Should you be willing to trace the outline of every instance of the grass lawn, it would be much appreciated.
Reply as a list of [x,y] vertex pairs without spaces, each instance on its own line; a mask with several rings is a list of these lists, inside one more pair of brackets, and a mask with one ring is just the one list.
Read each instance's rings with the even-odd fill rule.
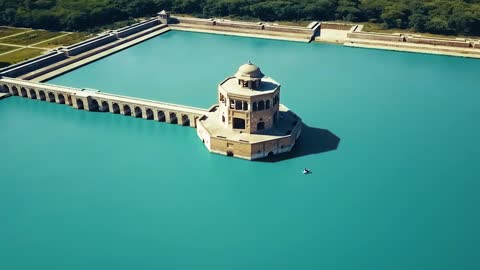
[[17,51],[3,55],[0,56],[0,67],[3,67],[23,61],[40,55],[45,51],[40,49],[25,48],[18,51]]
[[37,47],[48,48],[55,48],[61,46],[68,46],[79,42],[87,39],[93,37],[93,35],[89,33],[73,33],[66,36],[61,37],[53,40],[41,43],[36,45]]
[[52,32],[41,30],[36,30],[34,31],[18,35],[13,37],[7,38],[1,40],[2,43],[6,43],[18,45],[31,45],[60,35],[62,35],[65,33],[57,32]]
[[16,49],[16,47],[1,45],[0,46],[0,54],[7,52],[11,50]]
[[8,27],[4,27],[0,26],[0,38],[16,34],[27,31],[29,31],[29,29],[13,28]]

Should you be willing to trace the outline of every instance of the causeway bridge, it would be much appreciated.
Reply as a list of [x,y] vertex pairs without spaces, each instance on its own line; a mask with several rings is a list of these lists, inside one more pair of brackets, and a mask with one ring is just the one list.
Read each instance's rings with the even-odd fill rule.
[[106,93],[96,90],[84,89],[68,87],[4,77],[0,77],[0,92],[10,93],[11,95],[55,103],[68,105],[80,110],[103,112],[107,112],[140,118],[192,127],[196,128],[196,121],[203,116],[209,114],[209,110],[205,109],[161,102],[156,101]]

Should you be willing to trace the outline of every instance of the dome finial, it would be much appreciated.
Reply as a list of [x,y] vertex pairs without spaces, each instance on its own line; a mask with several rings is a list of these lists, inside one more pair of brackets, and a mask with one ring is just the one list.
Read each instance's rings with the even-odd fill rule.
[[248,63],[249,65],[253,65],[251,61],[249,59]]

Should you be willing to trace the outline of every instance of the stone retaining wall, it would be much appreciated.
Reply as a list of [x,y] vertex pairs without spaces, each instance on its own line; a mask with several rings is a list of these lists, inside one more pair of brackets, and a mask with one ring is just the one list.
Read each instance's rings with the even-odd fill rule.
[[41,57],[35,58],[30,61],[27,61],[18,65],[14,65],[3,71],[2,71],[0,75],[11,77],[16,77],[34,71],[34,70],[43,68],[47,66],[63,60],[67,58],[64,52],[57,51],[59,52],[53,52],[48,54]]
[[219,19],[202,19],[187,17],[173,17],[173,20],[175,20],[182,24],[192,25],[207,26],[213,26],[212,30],[216,27],[219,27],[219,31],[223,27],[242,29],[249,30],[262,30],[272,32],[307,35],[310,39],[315,35],[316,28],[301,27],[295,26],[282,26],[259,22],[260,23],[239,22],[227,20]]
[[202,19],[186,17],[173,17],[180,23],[190,24],[209,25],[215,25],[215,21],[212,19]]
[[305,27],[298,27],[282,26],[270,25],[266,24],[264,27],[265,30],[273,31],[277,32],[294,33],[300,34],[304,34],[308,35],[313,36],[313,30]]
[[[166,25],[156,26],[160,23],[158,19],[154,18],[144,22],[125,28],[120,29],[120,34],[126,38],[118,39],[117,32],[113,31],[66,47],[59,50],[53,51],[46,54],[5,68],[0,70],[0,76],[15,77],[26,75],[25,79],[29,79],[40,76],[47,73],[70,64],[107,50],[130,41],[141,36],[146,35],[166,27]],[[34,71],[39,71],[34,74],[28,74]],[[68,61],[62,61],[66,59],[71,59]],[[80,55],[80,57],[74,57]],[[51,66],[47,68],[44,67]]]
[[355,25],[350,24],[336,23],[325,22],[321,22],[320,28],[323,29],[343,30],[346,31],[347,31],[351,29],[351,28],[355,26]]
[[472,48],[479,47],[478,42],[472,41],[474,40],[460,39],[436,38],[416,36],[411,35],[397,34],[386,34],[370,32],[352,32],[348,33],[347,37],[351,39],[377,41],[400,42],[412,44],[418,44],[438,46],[442,46],[460,48]]
[[377,33],[357,32],[351,32],[353,33],[348,33],[347,37],[350,38],[358,39],[375,40],[387,41],[396,42],[402,42],[405,40],[403,36],[399,34],[383,34]]
[[0,74],[2,74],[8,70],[14,69],[15,68],[32,62],[37,61],[55,54],[57,53],[54,51],[52,51],[45,54],[41,55],[37,57],[32,58],[28,60],[23,61],[19,63],[8,66],[0,69]]
[[[119,40],[116,42],[88,51],[74,58],[66,58],[67,60],[39,71],[34,74],[23,73],[28,75],[23,78],[29,80],[43,75],[66,66],[82,60],[105,51],[133,40],[139,36],[130,36],[130,37]],[[143,35],[141,36],[149,34],[155,31],[157,31],[166,27],[166,25],[161,25],[163,26],[153,28],[141,34]]]
[[77,44],[67,47],[66,50],[69,56],[74,56],[95,48],[99,47],[117,40],[117,36],[113,33],[109,33],[90,40],[89,41],[82,44]]
[[122,28],[116,30],[117,34],[118,37],[123,38],[130,35],[137,33],[160,24],[160,22],[158,18],[151,18],[151,19]]
[[418,37],[406,36],[406,41],[410,43],[424,44],[431,45],[439,45],[444,46],[459,47],[466,48],[473,47],[473,45],[465,40],[444,39],[440,38],[434,38]]
[[243,23],[228,21],[214,21],[217,26],[233,27],[237,28],[250,29],[262,30],[264,29],[264,25],[262,23],[252,24]]

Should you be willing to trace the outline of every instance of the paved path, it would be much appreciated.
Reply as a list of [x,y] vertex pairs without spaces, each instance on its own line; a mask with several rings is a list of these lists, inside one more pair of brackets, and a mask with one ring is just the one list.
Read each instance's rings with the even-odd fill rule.
[[[43,43],[60,38],[72,34],[69,32],[62,35],[61,35],[45,40],[33,44],[27,45],[21,45],[5,43],[0,43],[0,45],[15,47],[17,47],[17,49],[11,50],[0,54],[0,56],[15,52],[26,48],[40,49],[43,50],[50,50],[53,48],[37,47],[36,45]],[[18,34],[12,35],[10,36],[15,36],[21,34],[29,32],[32,32],[30,31],[26,31],[28,32],[23,32]],[[0,40],[1,42],[1,38]]]
[[31,29],[33,30],[29,30],[18,33],[3,37],[0,38],[0,40],[5,39],[7,38],[16,36],[30,32],[34,31],[36,30]]

